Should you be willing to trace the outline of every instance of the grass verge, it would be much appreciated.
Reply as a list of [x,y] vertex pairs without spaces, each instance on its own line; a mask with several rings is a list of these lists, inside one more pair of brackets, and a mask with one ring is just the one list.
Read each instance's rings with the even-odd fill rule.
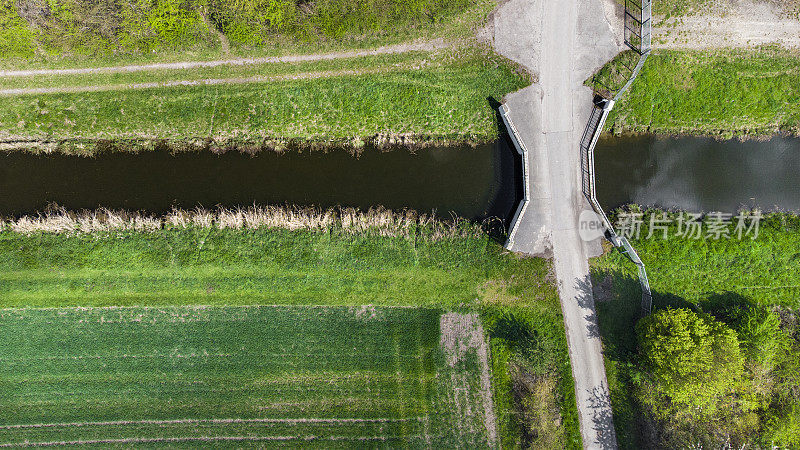
[[[780,132],[800,134],[800,54],[790,50],[769,47],[749,50],[721,50],[713,52],[685,51],[656,51],[649,57],[640,75],[611,113],[606,125],[615,133],[701,134],[726,137],[771,135]],[[599,72],[605,77],[621,71],[608,65]],[[622,63],[619,59],[611,65]]]
[[0,233],[0,248],[4,257],[0,267],[3,290],[2,306],[80,306],[218,304],[278,304],[395,305],[482,306],[488,304],[524,305],[538,298],[554,298],[552,286],[545,280],[549,266],[541,259],[520,259],[504,253],[490,238],[474,232],[463,236],[440,234],[436,230],[412,223],[403,235],[382,236],[382,231],[351,232],[336,224],[311,230],[293,231],[265,226],[253,229],[239,229],[234,217],[231,224],[170,226],[142,231],[131,229],[111,229],[90,233],[52,233],[40,232],[24,235],[7,230]]
[[[654,296],[654,310],[670,307],[683,307],[715,313],[721,309],[736,308],[752,302],[784,316],[786,332],[792,333],[791,317],[796,317],[800,302],[800,233],[800,217],[788,214],[771,214],[761,221],[757,239],[693,239],[676,237],[677,228],[673,225],[669,230],[670,240],[662,240],[659,232],[651,239],[642,238],[631,241],[646,266]],[[597,304],[618,441],[623,448],[639,448],[657,445],[666,432],[655,427],[636,397],[637,387],[640,381],[637,340],[633,325],[639,319],[641,292],[633,265],[616,251],[591,261]],[[766,445],[773,439],[786,443],[787,434],[781,435],[782,429],[791,430],[792,411],[786,412],[776,399],[789,392],[785,385],[761,408],[717,423],[718,434],[723,440],[727,431],[732,442]],[[749,430],[746,436],[736,435],[732,430]],[[698,424],[695,437],[701,436],[702,424]],[[660,211],[647,211],[644,220],[648,224],[648,215]]]

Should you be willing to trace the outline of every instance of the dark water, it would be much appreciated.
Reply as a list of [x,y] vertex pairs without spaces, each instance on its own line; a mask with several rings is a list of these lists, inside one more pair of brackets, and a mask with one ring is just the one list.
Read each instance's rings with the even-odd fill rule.
[[61,155],[35,156],[21,152],[0,154],[0,214],[7,217],[40,212],[51,202],[72,210],[102,207],[141,210],[158,214],[167,212],[174,206],[185,208],[277,204],[311,205],[325,207],[340,205],[367,208],[380,205],[392,209],[410,208],[422,212],[436,211],[437,215],[448,217],[453,213],[462,217],[478,220],[494,216],[509,220],[521,196],[518,157],[505,141],[472,148],[468,146],[424,149],[413,154],[406,150],[381,151],[367,147],[357,159],[344,150],[291,152],[280,154],[265,151],[253,157],[233,151],[219,156],[207,151],[171,155],[165,151],[135,154],[109,153],[93,158],[74,157]]
[[735,212],[742,207],[759,207],[766,211],[771,210],[800,211],[800,139],[776,137],[768,141],[718,141],[711,138],[659,138],[645,136],[620,138],[610,137],[601,139],[595,150],[596,178],[598,198],[604,208],[612,208],[628,203],[682,209],[694,212],[707,212],[712,211]]

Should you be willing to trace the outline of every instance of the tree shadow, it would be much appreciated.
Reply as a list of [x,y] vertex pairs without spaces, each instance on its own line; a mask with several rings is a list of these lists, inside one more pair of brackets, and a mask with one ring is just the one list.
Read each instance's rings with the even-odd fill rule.
[[731,325],[737,322],[742,311],[758,306],[757,302],[750,298],[734,292],[727,291],[719,293],[710,293],[697,304],[703,311],[709,313],[717,319],[727,324]]
[[617,441],[616,437],[611,404],[606,385],[595,388],[589,392],[590,407],[592,411],[592,421],[598,434],[598,441],[586,446],[589,448],[617,449]]
[[[647,431],[652,426],[648,422],[644,411],[634,395],[635,387],[632,368],[636,363],[637,346],[636,325],[642,316],[642,290],[637,276],[629,272],[614,270],[604,270],[592,269],[591,274],[592,280],[598,283],[605,279],[610,279],[612,284],[609,295],[605,300],[596,302],[599,330],[602,339],[604,356],[608,359],[606,368],[610,386],[614,425],[619,443],[627,448],[646,448],[653,444],[651,433]],[[672,294],[658,291],[652,291],[653,311],[668,308],[689,308],[697,311],[698,306],[689,302],[683,298]]]
[[[613,286],[609,298],[604,301],[596,302],[596,307],[600,337],[602,338],[605,352],[609,357],[627,360],[636,350],[635,324],[642,318],[642,292],[640,282],[635,275],[615,270],[602,270],[592,269],[591,278],[596,284],[606,278],[611,278]],[[652,311],[668,308],[686,308],[697,310],[697,306],[681,297],[670,293],[652,290]]]
[[577,279],[575,287],[578,290],[579,294],[577,298],[578,305],[588,313],[584,316],[587,328],[587,333],[590,338],[601,337],[598,320],[596,305],[594,301],[591,276],[588,275],[582,279]]
[[[590,413],[594,428],[597,432],[598,441],[591,443],[584,443],[589,448],[612,449],[617,447],[617,442],[609,389],[605,385],[595,387],[588,392]],[[591,274],[575,280],[575,287],[578,292],[577,300],[578,306],[583,310],[587,335],[591,338],[601,338],[601,331],[599,325],[596,305],[594,301]]]

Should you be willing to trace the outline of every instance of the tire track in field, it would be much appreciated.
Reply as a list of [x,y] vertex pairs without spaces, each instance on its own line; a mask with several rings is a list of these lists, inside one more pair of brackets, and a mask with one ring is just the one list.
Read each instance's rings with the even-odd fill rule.
[[0,448],[70,446],[97,445],[142,444],[192,442],[218,442],[225,441],[232,442],[305,441],[350,441],[369,442],[393,440],[401,440],[418,437],[414,436],[325,436],[305,435],[307,436],[197,436],[150,438],[129,438],[57,441],[8,443],[0,444]]
[[56,428],[67,428],[101,426],[151,425],[196,424],[236,424],[259,423],[298,424],[312,423],[329,424],[378,423],[390,423],[399,422],[422,421],[424,417],[409,417],[407,418],[259,418],[245,419],[241,418],[207,419],[137,420],[110,421],[80,422],[48,423],[28,424],[0,425],[0,430]]
[[[482,416],[482,423],[485,429],[488,447],[495,448],[498,444],[497,418],[494,409],[492,393],[489,350],[484,331],[477,314],[446,313],[440,317],[440,345],[447,360],[446,364],[450,367],[450,381],[452,392],[449,393],[449,400],[457,412],[456,417],[470,417],[474,415],[472,407],[476,405],[479,409],[478,414]],[[452,370],[465,361],[470,353],[477,356],[479,373],[478,380],[479,386],[473,386],[466,373],[461,370]],[[456,423],[456,428],[462,436],[471,435],[477,432],[467,421],[461,420]],[[477,388],[476,396],[479,404],[473,405],[473,398],[470,394],[470,388]]]
[[417,51],[431,51],[448,48],[452,45],[441,39],[436,40],[406,43],[379,47],[375,49],[298,55],[291,55],[275,57],[242,58],[206,61],[193,61],[170,63],[158,63],[138,65],[112,66],[89,68],[58,69],[14,70],[0,70],[0,77],[21,77],[41,75],[59,75],[125,73],[138,72],[150,70],[178,70],[198,68],[210,68],[222,66],[239,66],[272,63],[288,63],[309,62],[383,55],[399,54]]

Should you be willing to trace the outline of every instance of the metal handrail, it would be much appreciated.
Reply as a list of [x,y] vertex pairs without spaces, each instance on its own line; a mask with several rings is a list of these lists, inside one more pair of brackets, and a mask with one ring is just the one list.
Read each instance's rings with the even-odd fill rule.
[[[595,174],[594,167],[594,150],[608,115],[615,104],[613,100],[600,99],[595,103],[581,141],[582,170],[585,174],[583,190],[593,209],[601,219],[607,230],[609,241],[632,261],[637,266],[638,276],[642,292],[641,312],[642,316],[649,314],[652,308],[652,295],[645,266],[635,250],[626,237],[617,235],[610,220],[601,206],[596,196]],[[600,114],[599,119],[595,122],[596,114]]]
[[517,151],[522,156],[522,167],[524,188],[523,191],[523,199],[520,203],[512,219],[512,226],[507,239],[505,247],[509,249],[513,246],[514,239],[519,227],[519,219],[524,213],[528,206],[530,197],[530,188],[528,168],[528,151],[516,128],[508,114],[510,110],[506,104],[502,104],[499,108],[500,115],[506,127],[509,131],[509,135]]
[[[631,70],[631,75],[621,89],[614,93],[611,99],[600,98],[595,100],[595,104],[581,142],[582,158],[586,163],[584,193],[592,207],[600,217],[608,232],[609,240],[637,266],[638,277],[642,291],[641,313],[643,317],[652,311],[652,294],[645,266],[635,250],[626,237],[617,235],[611,223],[596,197],[594,166],[594,149],[601,133],[605,122],[614,104],[631,85],[640,72],[651,50],[652,34],[651,0],[643,0],[638,4],[633,0],[625,0],[625,11],[623,37],[626,45],[632,50],[639,54],[637,63],[632,70],[625,64],[626,69]],[[637,37],[639,42],[632,42],[629,38],[628,32]],[[632,13],[630,5],[636,6],[638,17]],[[629,20],[635,23],[635,27],[629,26]],[[602,114],[595,124],[596,114]],[[611,93],[612,89],[600,83]],[[588,141],[586,136],[591,136]]]

